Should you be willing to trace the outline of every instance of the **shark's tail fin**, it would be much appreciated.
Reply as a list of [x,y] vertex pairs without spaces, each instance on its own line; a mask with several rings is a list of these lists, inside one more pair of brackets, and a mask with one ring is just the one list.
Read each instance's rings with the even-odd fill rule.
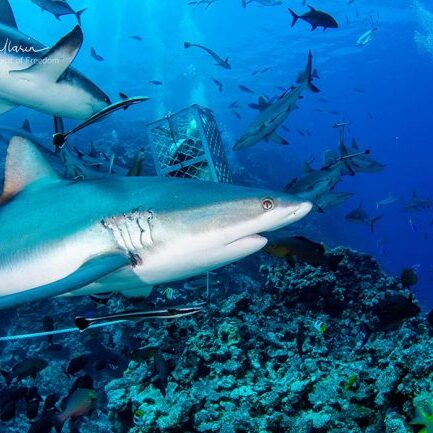
[[312,53],[313,52],[309,51],[308,58],[307,66],[305,72],[307,82],[310,90],[316,93],[320,92],[320,90],[313,83],[313,58]]
[[380,215],[378,216],[374,218],[373,217],[370,223],[370,229],[372,233],[374,233],[375,225],[379,220],[383,218],[383,215]]
[[191,47],[191,43],[189,42],[184,42],[184,48],[186,49]]
[[317,93],[321,91],[313,84],[314,73],[313,75],[313,58],[311,50],[310,49],[308,56],[307,67],[306,65],[305,71],[298,76],[297,83],[302,84],[302,83],[306,83],[308,87],[312,92]]
[[298,15],[290,8],[288,9],[292,16],[293,20],[292,21],[292,26],[291,24],[292,28],[296,23],[299,18],[299,15]]
[[82,25],[81,20],[81,15],[88,9],[86,8],[83,9],[75,12],[75,14],[77,21],[80,26]]

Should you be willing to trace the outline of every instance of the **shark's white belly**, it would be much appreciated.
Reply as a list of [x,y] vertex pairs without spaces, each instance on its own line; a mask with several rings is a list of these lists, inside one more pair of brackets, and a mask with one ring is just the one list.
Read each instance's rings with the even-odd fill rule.
[[9,71],[23,67],[15,64],[7,57],[4,63],[0,57],[0,103],[3,101],[11,105],[21,105],[49,114],[70,118],[84,119],[94,114],[94,110],[84,91],[78,86],[74,86],[65,81],[58,82],[47,79],[42,75],[31,73],[28,74],[24,73],[14,74]]
[[0,263],[0,296],[21,292],[57,281],[66,277],[74,272],[90,259],[99,254],[103,254],[113,251],[113,242],[100,227],[94,227],[85,231],[63,239],[58,242],[41,244],[36,248],[29,249],[21,248]]

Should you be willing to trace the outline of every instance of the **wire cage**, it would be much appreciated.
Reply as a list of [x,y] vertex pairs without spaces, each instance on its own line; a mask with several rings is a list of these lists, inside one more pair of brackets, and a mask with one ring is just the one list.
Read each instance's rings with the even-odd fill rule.
[[169,114],[165,117],[146,126],[148,138],[152,152],[156,171],[159,176],[191,178],[216,182],[231,183],[232,177],[219,131],[212,111],[198,105],[193,105],[174,114]]

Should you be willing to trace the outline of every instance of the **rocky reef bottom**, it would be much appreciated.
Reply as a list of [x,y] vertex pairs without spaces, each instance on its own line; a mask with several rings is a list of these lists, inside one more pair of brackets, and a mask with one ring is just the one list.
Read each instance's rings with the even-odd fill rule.
[[[243,281],[238,292],[227,295],[227,291],[213,292],[212,301],[204,313],[189,318],[88,331],[80,335],[69,335],[55,341],[70,352],[52,352],[47,341],[13,342],[2,348],[2,368],[8,366],[7,360],[24,356],[41,356],[49,361],[48,367],[41,371],[36,379],[23,379],[23,385],[36,385],[42,400],[51,393],[67,394],[72,381],[64,372],[70,358],[87,353],[93,360],[78,373],[91,375],[98,394],[98,401],[94,412],[65,425],[63,432],[164,433],[187,432],[256,433],[384,433],[433,432],[433,345],[431,326],[421,314],[413,294],[396,279],[385,275],[372,257],[339,247],[327,254],[344,256],[336,270],[302,264],[291,265],[264,255],[255,260],[260,274],[246,279],[235,265],[230,270],[232,283]],[[0,426],[2,433],[24,432],[29,429],[29,420],[19,412],[14,419]],[[18,310],[7,319],[6,330],[14,332],[18,319],[30,311]],[[50,309],[63,316],[68,311],[64,300],[50,302]],[[114,310],[124,301],[112,298],[105,308]],[[96,367],[95,358],[108,362],[100,369]]]

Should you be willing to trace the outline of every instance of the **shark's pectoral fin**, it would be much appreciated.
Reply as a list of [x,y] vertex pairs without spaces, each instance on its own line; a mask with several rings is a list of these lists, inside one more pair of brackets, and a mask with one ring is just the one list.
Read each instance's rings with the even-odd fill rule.
[[13,70],[9,72],[24,80],[31,81],[37,76],[45,79],[46,80],[56,82],[62,75],[70,65],[75,58],[83,42],[83,34],[80,27],[76,26],[72,31],[63,37],[52,47],[48,51],[40,60],[29,67],[21,70]]
[[7,101],[0,99],[0,114],[2,114],[16,107],[17,106]]
[[62,279],[49,284],[6,296],[0,297],[0,309],[10,308],[19,306],[25,303],[33,302],[57,296],[80,289],[92,283],[97,280],[131,264],[130,258],[122,254],[111,254],[109,255],[100,256],[90,260],[84,264],[73,273]]

